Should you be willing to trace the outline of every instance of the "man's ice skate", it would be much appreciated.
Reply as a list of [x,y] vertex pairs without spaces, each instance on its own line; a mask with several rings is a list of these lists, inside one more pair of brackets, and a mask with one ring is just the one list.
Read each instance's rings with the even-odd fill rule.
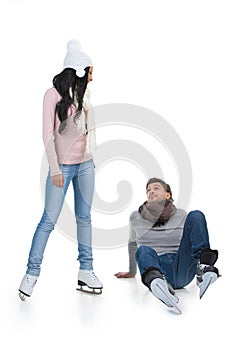
[[100,281],[95,274],[93,270],[79,270],[78,279],[78,286],[77,290],[82,292],[99,295],[100,294],[102,293],[103,285]]
[[169,307],[174,308],[177,312],[181,314],[182,313],[178,306],[177,305],[179,300],[174,291],[168,284],[160,270],[152,266],[145,270],[145,271],[142,275],[142,281],[151,291],[156,298],[157,298]]
[[172,288],[170,288],[165,280],[161,278],[155,278],[151,283],[150,288],[154,296],[156,297],[165,304],[169,307],[174,308],[180,314],[182,313],[180,309],[177,305],[179,300]]
[[200,260],[198,264],[197,273],[197,285],[200,289],[200,293],[199,295],[201,299],[210,285],[211,284],[216,281],[219,276],[219,272],[217,268],[213,266],[217,260],[218,256],[218,251],[207,248],[202,251],[200,256]]
[[206,291],[210,285],[211,284],[216,281],[219,276],[219,273],[217,268],[213,266],[203,264],[199,264],[197,271],[197,285],[200,289],[200,295],[199,293],[200,299],[201,299]]
[[19,296],[22,301],[26,300],[27,297],[30,297],[33,291],[33,289],[37,281],[38,276],[34,276],[27,274],[26,273],[22,280],[19,289]]

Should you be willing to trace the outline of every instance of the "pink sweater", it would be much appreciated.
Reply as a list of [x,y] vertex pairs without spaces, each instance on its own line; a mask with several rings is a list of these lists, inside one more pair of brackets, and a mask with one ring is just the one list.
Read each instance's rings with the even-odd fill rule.
[[68,114],[66,129],[60,135],[58,131],[60,123],[58,116],[55,116],[55,110],[56,104],[60,101],[61,97],[54,87],[47,90],[44,96],[43,107],[43,139],[48,160],[50,169],[50,175],[53,176],[62,173],[59,167],[59,164],[79,164],[92,158],[92,154],[85,154],[86,142],[86,137],[77,127],[73,120],[73,116],[74,108],[71,108]]

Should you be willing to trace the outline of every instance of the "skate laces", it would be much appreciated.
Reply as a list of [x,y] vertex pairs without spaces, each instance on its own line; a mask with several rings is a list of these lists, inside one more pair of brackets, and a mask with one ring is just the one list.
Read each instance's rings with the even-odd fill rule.
[[95,271],[87,271],[86,273],[88,276],[89,277],[93,280],[96,281],[98,281],[98,279],[94,272]]
[[203,275],[204,271],[205,273],[205,268],[209,266],[205,264],[200,264],[199,262],[197,269],[197,275]]

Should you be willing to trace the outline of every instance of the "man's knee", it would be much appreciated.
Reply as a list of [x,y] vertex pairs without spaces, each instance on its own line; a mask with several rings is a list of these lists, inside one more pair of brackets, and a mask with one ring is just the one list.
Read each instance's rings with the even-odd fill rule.
[[196,221],[194,222],[201,221],[205,221],[205,216],[202,212],[198,210],[193,210],[195,211],[190,211],[187,216],[187,219],[185,220]]

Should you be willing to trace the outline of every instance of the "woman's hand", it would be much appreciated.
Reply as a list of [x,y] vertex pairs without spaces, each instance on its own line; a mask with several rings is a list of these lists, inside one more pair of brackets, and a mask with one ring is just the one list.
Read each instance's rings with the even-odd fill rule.
[[57,174],[59,175],[55,175],[51,177],[53,186],[59,187],[63,187],[64,185],[64,178],[62,174]]
[[134,278],[135,276],[135,274],[132,274],[128,272],[119,272],[115,274],[114,275],[118,278]]

